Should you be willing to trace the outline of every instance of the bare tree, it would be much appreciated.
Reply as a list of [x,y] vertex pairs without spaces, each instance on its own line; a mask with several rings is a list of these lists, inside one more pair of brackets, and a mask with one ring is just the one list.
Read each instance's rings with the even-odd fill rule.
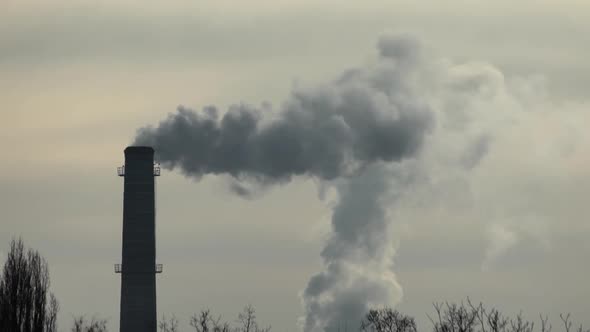
[[53,332],[57,330],[56,317],[59,306],[54,295],[48,292],[50,283],[48,265],[38,252],[30,249],[26,250],[23,241],[12,239],[10,249],[0,277],[0,330],[15,332]]
[[478,318],[480,317],[478,309],[473,307],[467,307],[462,302],[459,306],[458,304],[445,302],[446,303],[433,303],[437,315],[435,320],[429,316],[428,317],[434,325],[434,332],[473,332],[478,323]]
[[[569,313],[564,315],[563,313],[559,315],[564,325],[565,331],[566,332],[570,332],[573,324],[570,319],[570,315]],[[590,329],[584,329],[584,328],[581,324],[576,330],[576,332],[590,332]]]
[[202,310],[199,314],[194,314],[190,320],[190,326],[193,327],[196,332],[270,332],[271,328],[270,326],[263,328],[260,327],[257,321],[254,308],[251,304],[244,307],[242,312],[238,314],[238,318],[236,320],[237,325],[233,328],[228,322],[222,321],[221,315],[215,318],[209,309]]
[[191,317],[190,324],[195,330],[197,332],[231,332],[230,324],[226,322],[222,322],[221,316],[214,318],[209,309],[206,309],[201,311],[198,315],[196,313]]
[[74,317],[71,332],[108,332],[106,325],[108,320],[104,319],[93,317],[88,321],[85,316],[77,316],[79,317]]
[[[468,297],[467,299],[468,307],[463,302],[459,304],[439,303],[434,304],[436,315],[434,319],[428,315],[434,327],[434,332],[533,332],[535,327],[535,323],[524,318],[523,313],[519,313],[513,318],[506,316],[495,308],[487,309],[481,303],[474,305]],[[572,323],[570,319],[570,314],[559,314],[564,326],[564,332],[590,332],[590,329],[584,329],[581,324],[575,331],[572,331]],[[552,332],[552,326],[547,315],[539,315],[540,321],[540,332]]]
[[196,332],[209,332],[212,330],[211,325],[211,320],[212,322],[210,311],[209,309],[205,309],[200,312],[200,314],[194,314],[191,319],[190,321],[190,325],[194,328]]
[[255,310],[252,305],[249,304],[244,307],[243,312],[239,313],[238,316],[237,323],[241,326],[238,326],[237,331],[240,332],[254,332],[256,328],[256,321]]
[[255,310],[252,305],[248,304],[244,308],[242,312],[238,314],[237,322],[239,325],[236,330],[238,332],[269,332],[272,328],[269,326],[264,328],[260,328],[256,320]]
[[566,332],[570,332],[572,326],[572,322],[570,320],[570,314],[564,315],[563,313],[559,315],[564,325],[565,331]]
[[[475,307],[469,298],[467,298],[467,302],[471,310],[475,315],[480,327],[481,332],[505,332],[509,322],[508,318],[504,317],[504,315],[494,308],[487,310],[481,302]],[[545,332],[551,332],[549,331],[542,331]]]
[[415,321],[413,317],[402,314],[398,311],[390,308],[384,308],[382,309],[374,309],[369,311],[361,321],[360,330],[363,332],[417,332],[417,329]]
[[523,317],[523,315],[521,311],[516,317],[515,319],[511,320],[510,319],[511,332],[532,332],[534,327],[534,322],[528,321],[526,321]]
[[[468,307],[462,301],[460,304],[438,303],[434,303],[434,307],[437,314],[436,319],[429,317],[434,326],[434,332],[473,332],[477,331],[486,332],[533,332],[534,328],[534,322],[526,320],[521,312],[513,319],[508,318],[495,308],[487,309],[481,303],[475,306],[468,297],[467,301]],[[542,332],[550,332],[551,327],[547,323],[548,318],[541,315],[541,324]]]
[[57,330],[57,314],[59,310],[59,304],[56,298],[52,292],[50,295],[48,311],[46,312],[45,327],[45,331],[48,332],[56,332]]
[[178,320],[174,315],[168,319],[167,319],[165,315],[163,315],[162,318],[159,323],[160,332],[178,332]]
[[551,332],[552,328],[552,326],[549,322],[548,324],[548,319],[549,319],[547,315],[543,316],[544,315],[540,314],[541,330],[541,332]]

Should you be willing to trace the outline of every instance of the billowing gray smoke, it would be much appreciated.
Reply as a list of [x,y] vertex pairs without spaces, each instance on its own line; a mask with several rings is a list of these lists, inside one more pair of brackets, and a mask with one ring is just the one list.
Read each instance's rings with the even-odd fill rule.
[[[332,234],[321,254],[324,264],[324,270],[312,277],[302,294],[305,316],[301,320],[304,331],[337,331],[349,329],[358,329],[361,316],[373,307],[392,306],[400,302],[402,291],[392,271],[392,260],[394,252],[386,206],[389,201],[395,200],[396,191],[404,187],[402,174],[396,169],[383,164],[373,164],[356,177],[336,182],[335,187],[339,195],[339,203],[333,208],[332,223]],[[397,188],[392,188],[392,184],[398,184]]]
[[[331,236],[322,252],[324,270],[311,278],[301,297],[306,311],[301,323],[305,331],[335,330],[340,323],[356,327],[361,317],[371,305],[394,305],[401,297],[401,290],[391,270],[393,252],[384,197],[390,197],[392,179],[396,176],[390,166],[416,155],[433,122],[433,114],[414,91],[416,65],[420,58],[419,48],[413,40],[405,37],[389,37],[379,40],[379,60],[363,68],[348,70],[330,83],[310,89],[296,89],[271,121],[262,117],[262,110],[243,105],[232,106],[223,116],[212,105],[198,112],[181,107],[157,126],[140,129],[134,144],[154,146],[162,165],[170,169],[179,169],[187,176],[198,178],[207,174],[228,174],[238,181],[263,184],[289,181],[294,176],[311,176],[333,185],[340,199],[333,211]],[[234,189],[239,194],[247,194],[247,189],[238,185]]]
[[155,128],[151,127],[140,129],[135,144],[153,145],[163,165],[171,169],[180,168],[186,175],[197,177],[207,174],[229,174],[239,179],[250,178],[267,181],[287,180],[294,175],[309,175],[324,179],[332,179],[351,174],[376,161],[396,161],[412,155],[420,145],[431,120],[430,114],[424,106],[416,102],[416,98],[409,98],[407,88],[404,83],[396,80],[398,71],[406,71],[411,59],[406,58],[411,52],[404,50],[408,43],[405,39],[399,41],[381,42],[383,56],[391,57],[388,64],[374,71],[350,70],[331,83],[314,89],[294,91],[275,120],[263,126],[261,110],[243,105],[232,106],[222,117],[214,106],[205,107],[200,113],[181,107]]

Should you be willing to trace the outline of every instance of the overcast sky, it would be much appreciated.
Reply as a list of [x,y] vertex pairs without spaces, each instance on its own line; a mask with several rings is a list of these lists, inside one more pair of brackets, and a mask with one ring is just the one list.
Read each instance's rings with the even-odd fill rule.
[[[430,329],[425,313],[432,313],[432,301],[472,299],[494,305],[510,313],[522,310],[532,319],[541,311],[557,319],[560,312],[571,312],[575,320],[589,325],[590,231],[590,149],[588,89],[590,82],[590,4],[586,0],[458,1],[214,1],[7,1],[0,2],[0,147],[4,154],[0,166],[0,251],[3,257],[13,236],[22,236],[27,245],[39,250],[49,262],[52,288],[60,302],[60,331],[67,331],[73,314],[94,314],[108,318],[111,330],[118,331],[120,278],[112,269],[121,257],[122,202],[123,184],[115,169],[123,163],[123,149],[134,141],[137,129],[163,120],[180,105],[196,110],[215,103],[222,114],[230,104],[270,105],[278,113],[297,87],[315,87],[333,82],[349,68],[365,68],[370,73],[379,73],[384,47],[378,40],[389,33],[404,33],[423,46],[412,95],[433,111],[435,123],[421,150],[405,166],[414,177],[395,189],[397,197],[387,206],[394,277],[400,288],[391,305],[416,317],[422,330]],[[165,271],[158,278],[158,314],[174,314],[186,325],[191,314],[207,307],[231,320],[249,302],[257,308],[258,318],[278,331],[298,331],[297,319],[305,314],[300,295],[311,277],[324,269],[320,254],[332,232],[330,221],[338,187],[315,177],[299,176],[246,198],[233,193],[229,175],[186,178],[177,170],[164,170],[157,180],[157,256]]]

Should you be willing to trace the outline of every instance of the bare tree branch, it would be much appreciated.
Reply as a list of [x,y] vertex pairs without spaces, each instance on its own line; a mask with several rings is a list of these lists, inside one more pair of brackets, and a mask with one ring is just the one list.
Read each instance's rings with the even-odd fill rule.
[[106,325],[108,320],[104,319],[100,319],[93,317],[88,321],[85,316],[81,315],[73,318],[73,322],[71,332],[108,332]]
[[174,315],[169,319],[168,320],[164,314],[158,325],[160,330],[160,332],[178,332],[178,320]]

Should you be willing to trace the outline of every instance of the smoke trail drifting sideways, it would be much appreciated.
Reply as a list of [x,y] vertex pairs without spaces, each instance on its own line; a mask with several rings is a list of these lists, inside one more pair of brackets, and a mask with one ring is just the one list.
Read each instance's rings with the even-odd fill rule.
[[563,229],[565,223],[576,227],[575,218],[562,218],[584,210],[583,193],[570,189],[587,180],[589,135],[585,129],[587,104],[556,103],[543,96],[543,78],[505,76],[501,70],[484,62],[459,63],[425,54],[412,38],[384,37],[378,43],[379,56],[374,63],[346,71],[332,82],[313,88],[295,89],[273,119],[263,118],[261,109],[240,105],[233,106],[222,116],[214,106],[195,112],[181,107],[157,126],[140,129],[134,144],[154,146],[163,166],[196,178],[210,173],[231,175],[234,193],[244,196],[252,195],[248,187],[288,182],[293,176],[311,176],[320,180],[321,188],[328,186],[337,190],[339,201],[333,209],[330,237],[322,251],[323,270],[311,277],[301,296],[305,312],[300,322],[305,332],[333,331],[337,329],[357,328],[359,320],[369,307],[397,304],[402,294],[391,267],[394,250],[388,209],[393,209],[400,224],[411,225],[414,233],[431,232],[430,220],[435,219],[460,226],[471,220],[481,222],[489,241],[482,268],[493,268],[507,252],[529,237],[543,243],[550,241],[549,232]]
[[[315,88],[294,90],[273,121],[263,121],[260,109],[242,105],[233,106],[221,117],[215,107],[206,107],[200,113],[181,107],[157,126],[140,129],[134,144],[154,147],[163,166],[172,169],[179,168],[185,175],[198,178],[206,174],[229,174],[237,180],[265,184],[288,181],[296,175],[312,176],[322,180],[331,180],[339,194],[339,202],[333,212],[331,237],[322,252],[325,270],[312,277],[301,296],[306,311],[301,323],[305,331],[333,330],[343,323],[355,328],[370,305],[394,305],[401,297],[401,290],[391,270],[393,251],[383,199],[391,192],[391,163],[414,157],[433,124],[433,114],[416,91],[420,58],[418,45],[411,39],[403,37],[388,37],[379,40],[379,60],[365,67],[349,70],[332,82]],[[235,193],[248,195],[247,189],[237,184]]]
[[412,59],[406,58],[416,51],[406,49],[415,47],[404,39],[380,43],[389,48],[378,65],[370,68],[350,70],[331,83],[312,89],[296,90],[285,103],[276,120],[264,125],[260,110],[246,105],[234,105],[221,117],[215,107],[206,107],[200,113],[181,107],[156,127],[148,127],[140,129],[134,144],[153,146],[163,166],[171,169],[178,168],[188,176],[199,177],[205,174],[229,174],[238,179],[252,179],[269,183],[288,180],[295,175],[309,175],[324,179],[332,179],[351,174],[376,161],[397,161],[414,154],[431,123],[430,111],[415,98],[401,75],[410,75]]

